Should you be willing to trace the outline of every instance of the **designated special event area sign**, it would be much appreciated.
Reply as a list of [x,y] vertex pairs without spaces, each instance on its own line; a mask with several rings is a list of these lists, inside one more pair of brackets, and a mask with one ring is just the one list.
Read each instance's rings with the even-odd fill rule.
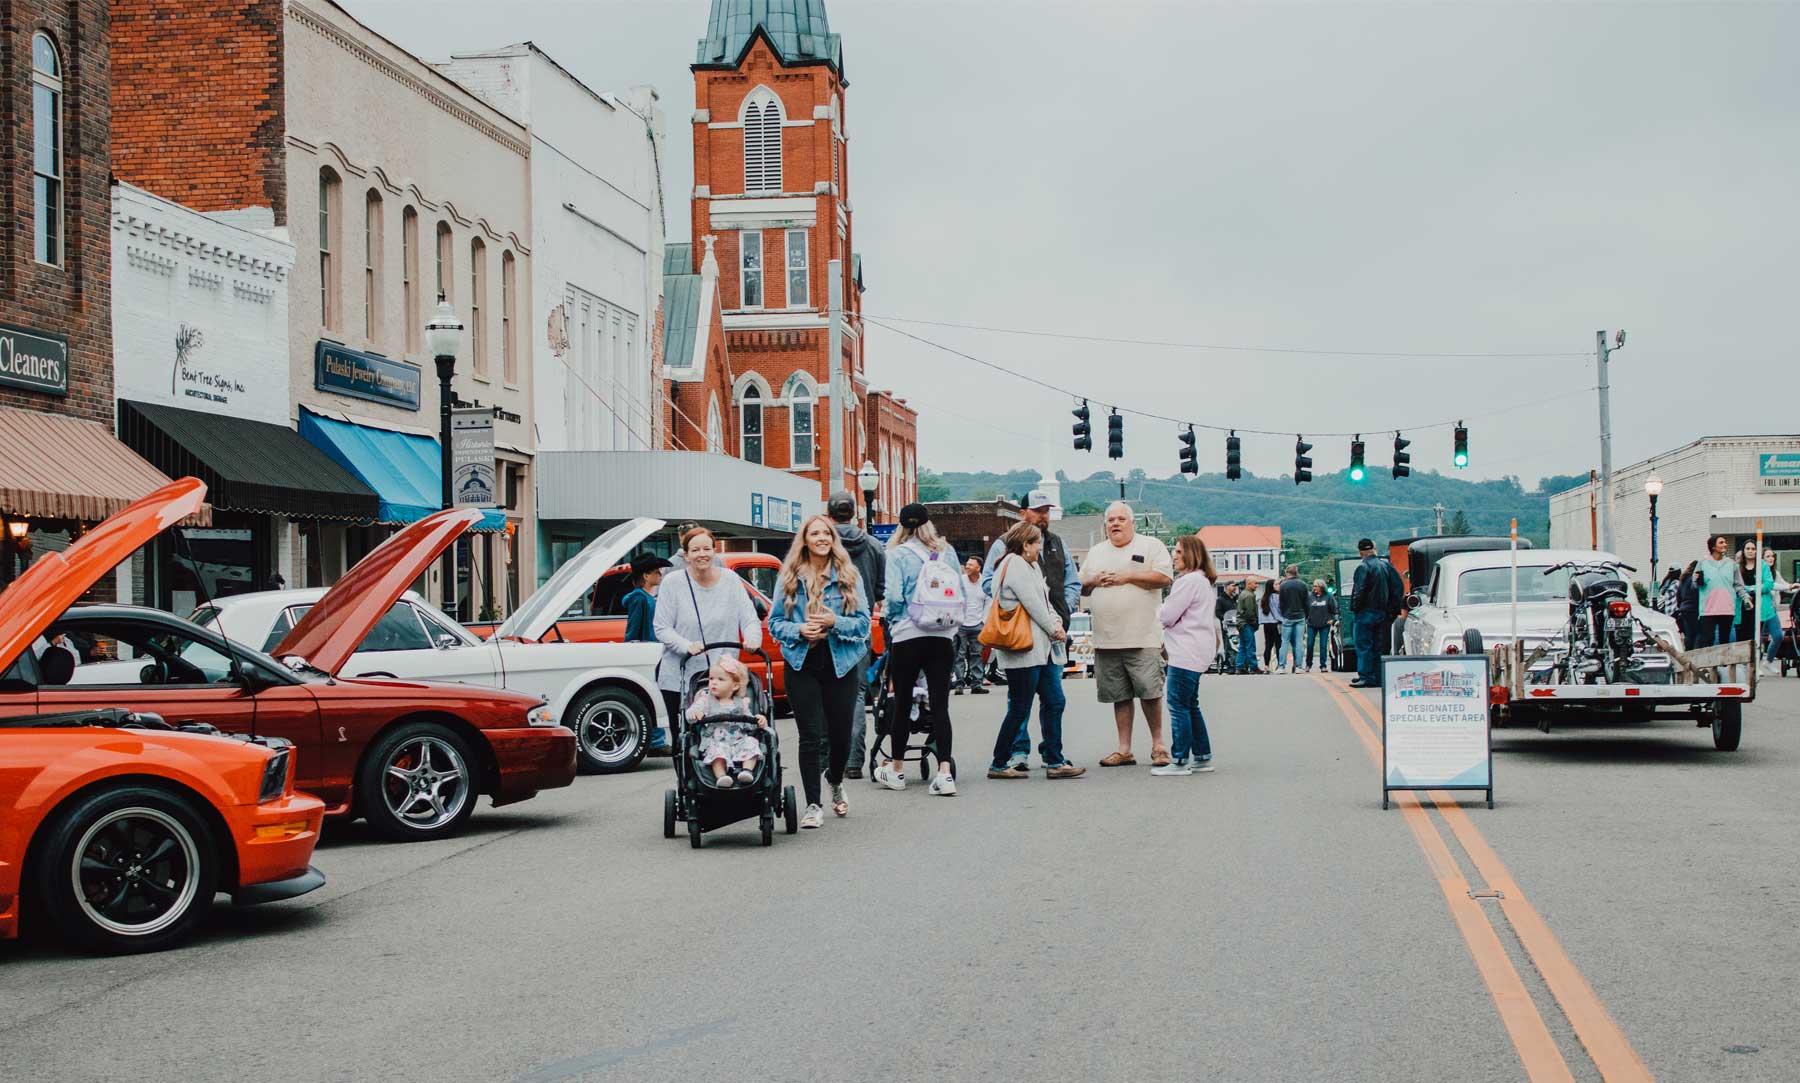
[[1492,762],[1488,706],[1489,665],[1486,655],[1446,655],[1438,656],[1385,658],[1383,669],[1383,707],[1382,808],[1388,808],[1390,790],[1485,790],[1488,807],[1493,808]]
[[490,407],[458,408],[453,411],[451,441],[452,489],[455,504],[460,507],[493,507],[496,503],[496,475],[493,412]]

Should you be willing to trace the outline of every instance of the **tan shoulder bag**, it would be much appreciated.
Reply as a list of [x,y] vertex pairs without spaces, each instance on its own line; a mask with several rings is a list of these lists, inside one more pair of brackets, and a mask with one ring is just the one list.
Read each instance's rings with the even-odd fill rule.
[[1022,603],[1009,612],[1003,611],[999,600],[1009,562],[1003,561],[991,604],[978,639],[982,645],[996,649],[1016,653],[1029,651],[1035,642],[1030,618]]

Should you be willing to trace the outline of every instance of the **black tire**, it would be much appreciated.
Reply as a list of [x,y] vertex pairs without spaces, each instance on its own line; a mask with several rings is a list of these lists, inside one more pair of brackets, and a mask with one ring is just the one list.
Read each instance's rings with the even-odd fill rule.
[[635,769],[645,758],[653,713],[638,696],[623,688],[602,687],[587,690],[575,697],[563,714],[563,724],[577,735],[577,766],[583,774],[619,773]]
[[790,785],[783,789],[783,808],[786,833],[790,835],[796,834],[798,829],[798,813],[796,793],[794,787]]
[[761,841],[764,847],[772,846],[774,835],[774,818],[770,815],[765,815],[760,819]]
[[663,831],[665,839],[673,839],[676,834],[676,792],[672,789],[667,789],[665,793],[665,800],[663,816]]
[[1401,616],[1396,619],[1391,630],[1389,648],[1390,653],[1397,656],[1403,656],[1407,653],[1404,646],[1407,617]]
[[1734,700],[1720,702],[1711,725],[1715,748],[1720,751],[1736,751],[1740,746],[1742,729],[1742,703]]
[[1463,648],[1465,653],[1471,657],[1485,655],[1484,639],[1480,630],[1471,628],[1466,630],[1463,634]]
[[691,848],[696,849],[702,848],[703,843],[702,832],[699,820],[695,818],[689,820],[687,825]]
[[211,908],[219,880],[218,842],[198,802],[187,795],[140,785],[124,785],[87,794],[56,812],[42,830],[27,884],[32,908],[71,948],[105,954],[125,954],[164,950],[189,938]]
[[[449,837],[461,831],[474,811],[479,796],[478,763],[464,738],[454,730],[436,723],[422,721],[403,724],[387,732],[366,752],[357,772],[357,806],[373,831],[390,841],[427,841]],[[424,784],[418,789],[389,771],[390,765],[401,771],[417,771],[423,766],[427,773],[414,779]],[[431,750],[426,764],[416,762],[421,747]],[[458,787],[446,796],[443,786]],[[438,802],[431,801],[434,785]]]

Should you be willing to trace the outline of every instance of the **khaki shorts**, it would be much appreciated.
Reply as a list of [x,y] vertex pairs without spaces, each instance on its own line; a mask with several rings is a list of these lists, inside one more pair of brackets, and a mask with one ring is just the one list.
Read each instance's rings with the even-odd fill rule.
[[1165,663],[1158,648],[1128,648],[1124,649],[1097,649],[1094,653],[1095,680],[1098,702],[1116,703],[1134,700],[1161,700],[1165,694]]

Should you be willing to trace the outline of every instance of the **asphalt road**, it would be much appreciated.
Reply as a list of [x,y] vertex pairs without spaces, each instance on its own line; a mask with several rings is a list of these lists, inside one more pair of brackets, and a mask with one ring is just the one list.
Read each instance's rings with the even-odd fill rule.
[[[1496,740],[1497,809],[1381,811],[1365,725],[1336,677],[1207,678],[1201,687],[1220,768],[1185,779],[1095,767],[1080,781],[982,779],[1004,697],[956,698],[963,794],[951,800],[851,783],[851,817],[761,849],[752,823],[711,835],[703,852],[660,836],[666,766],[577,784],[515,808],[479,812],[465,838],[423,846],[380,845],[353,826],[336,832],[317,853],[330,885],[300,900],[242,912],[220,908],[201,939],[179,952],[119,959],[73,958],[45,948],[0,947],[0,1077],[8,1081],[518,1081],[750,1079],[1767,1080],[1800,1079],[1800,944],[1792,920],[1800,890],[1800,681],[1775,682],[1748,712],[1742,752],[1714,753],[1707,732],[1677,720],[1637,728],[1501,731]],[[1090,766],[1111,747],[1111,720],[1081,681],[1068,685],[1070,754]]]

